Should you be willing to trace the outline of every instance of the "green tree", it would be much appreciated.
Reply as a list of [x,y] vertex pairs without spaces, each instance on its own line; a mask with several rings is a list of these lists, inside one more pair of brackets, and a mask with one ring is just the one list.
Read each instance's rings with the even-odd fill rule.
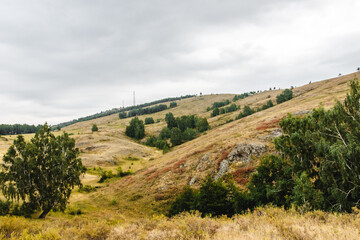
[[127,116],[126,112],[120,112],[119,114],[119,118],[122,119],[127,118]]
[[196,117],[196,123],[195,121],[196,128],[199,132],[203,132],[208,130],[209,128],[210,130],[210,126],[206,118],[202,118],[198,117],[197,119]]
[[277,104],[279,104],[283,102],[287,101],[293,98],[293,92],[289,89],[285,89],[283,92],[276,97]]
[[72,190],[76,186],[82,186],[79,176],[86,171],[79,157],[79,151],[75,146],[75,140],[70,138],[67,133],[57,137],[52,134],[49,126],[46,123],[35,135],[30,142],[25,142],[24,137],[20,135],[17,138],[4,156],[1,166],[0,181],[3,195],[8,199],[17,201],[21,200],[24,207],[33,211],[38,210],[43,210],[39,218],[44,218],[54,207],[64,211]]
[[171,136],[171,131],[168,127],[164,127],[161,131],[159,135],[159,139],[161,140],[165,140],[170,138]]
[[155,123],[154,119],[151,117],[147,117],[149,118],[145,118],[145,125],[151,124]]
[[177,103],[175,102],[171,102],[170,104],[170,108],[172,108],[177,107]]
[[142,139],[145,135],[145,130],[143,121],[138,119],[138,117],[135,117],[130,121],[130,125],[126,127],[126,129],[125,134],[130,137],[138,140]]
[[171,205],[169,212],[169,215],[172,216],[185,211],[189,211],[194,209],[194,203],[197,196],[197,192],[188,186],[186,186],[180,194],[179,194]]
[[205,181],[202,185],[200,189],[194,205],[195,205],[195,209],[200,211],[204,215],[208,215],[210,214],[214,216],[225,215],[232,215],[233,210],[231,198],[233,198],[230,196],[231,192],[230,189],[219,179],[218,181],[214,181],[209,175]]
[[197,131],[196,130],[191,128],[187,128],[183,133],[183,138],[185,141],[189,141],[195,139],[197,135]]
[[166,114],[165,119],[168,128],[171,129],[175,127],[177,127],[177,123],[175,118],[173,114],[170,112]]
[[92,132],[98,131],[98,128],[96,124],[93,124],[92,127]]
[[211,114],[211,117],[214,117],[220,114],[220,112],[219,108],[214,108]]
[[182,133],[180,129],[176,127],[171,129],[171,133],[170,142],[171,142],[173,146],[180,145],[182,142]]

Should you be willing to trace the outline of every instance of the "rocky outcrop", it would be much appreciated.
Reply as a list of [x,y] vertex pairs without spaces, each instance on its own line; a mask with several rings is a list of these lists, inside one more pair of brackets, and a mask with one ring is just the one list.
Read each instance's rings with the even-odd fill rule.
[[256,155],[254,156],[258,156],[262,154],[266,151],[266,149],[265,145],[261,144],[256,144],[240,143],[232,150],[224,160],[222,160],[219,166],[219,170],[213,179],[217,180],[221,177],[228,171],[229,167],[232,163],[239,162],[249,163],[251,160],[251,156]]

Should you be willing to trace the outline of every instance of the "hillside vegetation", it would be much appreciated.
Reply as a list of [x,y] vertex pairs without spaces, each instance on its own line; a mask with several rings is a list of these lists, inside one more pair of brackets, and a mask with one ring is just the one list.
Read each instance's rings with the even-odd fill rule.
[[[169,152],[146,146],[141,142],[130,138],[125,135],[125,130],[132,118],[120,119],[118,113],[96,119],[76,123],[54,132],[57,136],[66,130],[76,141],[76,146],[80,149],[82,162],[88,169],[82,180],[84,185],[89,185],[94,189],[87,192],[74,191],[70,199],[70,204],[65,213],[49,212],[49,219],[27,228],[26,234],[39,237],[44,233],[49,239],[78,237],[80,239],[101,239],[106,236],[112,239],[234,239],[240,234],[246,239],[271,238],[282,239],[321,239],[325,238],[358,239],[360,223],[358,213],[339,215],[321,212],[312,212],[302,215],[293,211],[286,211],[276,208],[267,208],[233,218],[203,219],[196,215],[182,215],[169,220],[163,217],[151,217],[166,214],[175,196],[187,185],[198,188],[207,176],[232,179],[239,188],[244,188],[255,168],[264,154],[275,152],[273,141],[274,137],[279,136],[279,121],[289,113],[296,116],[306,114],[321,104],[326,109],[332,107],[336,99],[343,100],[349,88],[348,84],[351,79],[360,78],[359,72],[327,80],[316,82],[292,89],[294,99],[275,105],[277,97],[283,90],[266,90],[232,102],[235,94],[217,94],[192,97],[176,101],[177,107],[169,108],[170,102],[161,103],[169,106],[166,110],[137,117],[144,122],[146,118],[152,117],[156,123],[145,125],[145,134],[157,136],[166,125],[165,116],[170,112],[176,117],[187,115],[194,115],[207,118],[211,128],[194,139],[172,148]],[[2,217],[1,222],[3,236],[11,238],[11,232],[15,232],[14,239],[25,233],[15,226],[17,222],[27,227],[32,220],[10,217]],[[240,109],[211,117],[211,112],[206,110],[215,103],[227,100],[237,105]],[[114,177],[98,184],[102,171],[116,171],[120,165],[123,171],[131,170],[134,174],[123,177]],[[274,106],[235,120],[247,105],[252,109],[262,108],[270,99]],[[2,136],[0,140],[0,155],[3,156],[16,136]],[[25,134],[25,139],[29,140],[34,134]],[[98,131],[91,131],[94,124],[98,127]],[[79,222],[78,228],[74,227],[75,222]],[[88,229],[94,223],[94,228]]]

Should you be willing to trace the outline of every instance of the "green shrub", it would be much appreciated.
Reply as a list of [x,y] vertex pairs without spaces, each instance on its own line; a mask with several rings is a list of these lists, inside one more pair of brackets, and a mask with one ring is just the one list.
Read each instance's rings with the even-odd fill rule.
[[93,124],[92,128],[92,132],[98,131],[98,128],[96,124]]
[[138,140],[142,139],[145,135],[145,130],[143,121],[138,119],[137,116],[130,121],[130,125],[126,127],[126,129],[125,134],[130,137]]
[[170,104],[170,108],[172,108],[177,107],[177,103],[175,102],[171,102]]
[[119,118],[122,119],[127,118],[127,116],[126,112],[120,112],[119,114]]
[[151,124],[155,123],[154,119],[151,117],[147,117],[149,118],[145,118],[145,125]]
[[293,98],[293,94],[291,90],[289,89],[285,89],[283,92],[276,97],[277,104],[279,104],[283,102],[287,101]]

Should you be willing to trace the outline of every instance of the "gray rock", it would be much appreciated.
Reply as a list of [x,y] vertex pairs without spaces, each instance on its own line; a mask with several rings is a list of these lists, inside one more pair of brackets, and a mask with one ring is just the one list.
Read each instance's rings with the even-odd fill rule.
[[192,177],[188,184],[191,186],[192,185],[196,182],[197,178],[195,175],[194,177]]
[[198,164],[196,168],[197,171],[203,169],[204,169],[208,162],[209,158],[209,154],[207,153],[203,155]]
[[219,170],[213,179],[217,180],[225,174],[228,170],[231,163],[240,162],[248,163],[251,159],[251,156],[254,155],[258,156],[265,152],[267,150],[266,149],[265,145],[261,144],[254,144],[240,143],[229,153],[226,159],[225,159],[220,163]]

